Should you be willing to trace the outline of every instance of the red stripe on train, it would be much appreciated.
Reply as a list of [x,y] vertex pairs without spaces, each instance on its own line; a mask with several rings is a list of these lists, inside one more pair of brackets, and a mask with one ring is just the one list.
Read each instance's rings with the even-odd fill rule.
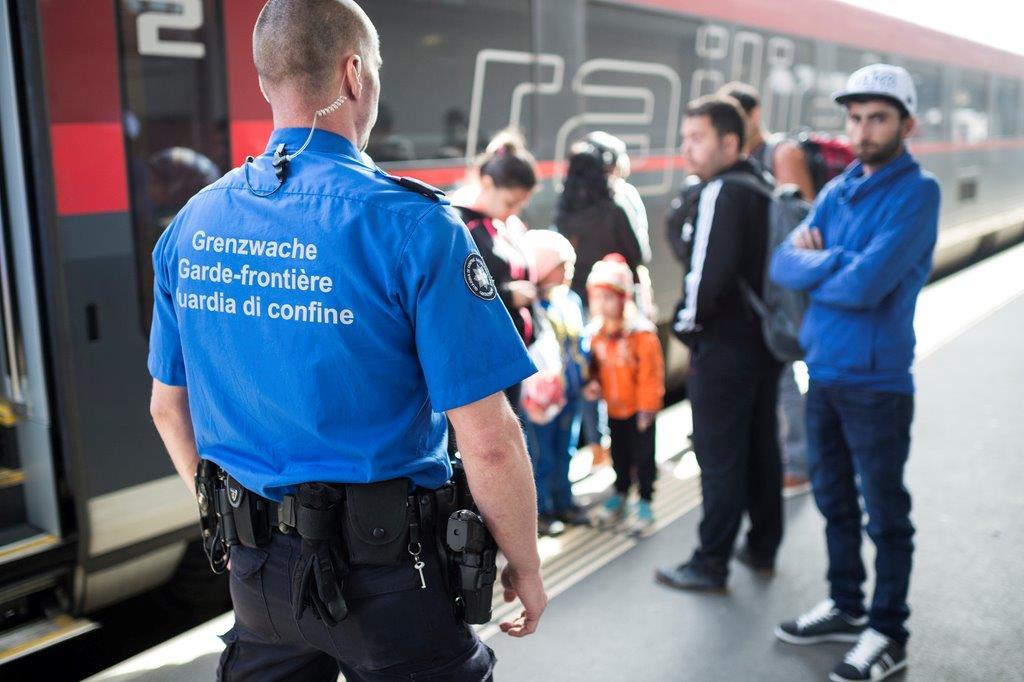
[[258,119],[254,120],[231,120],[229,127],[231,146],[231,162],[237,166],[244,162],[245,157],[250,155],[257,156],[263,153],[266,148],[268,140],[273,129],[272,121],[265,119]]
[[118,123],[54,123],[50,129],[57,212],[60,216],[128,211],[129,206],[126,160],[122,125]]
[[[127,211],[129,207],[126,160],[122,127],[120,123],[58,123],[51,126],[51,134],[58,215],[69,215]],[[241,161],[245,155],[262,153],[272,129],[272,122],[268,119],[233,121],[230,125],[233,154]],[[977,143],[951,142],[912,142],[911,151],[922,156],[955,153],[1024,149],[1024,138],[989,140]],[[416,178],[433,185],[444,187],[454,185],[465,178],[469,167],[461,164],[429,167],[415,167],[386,164],[390,172]],[[685,170],[685,163],[679,155],[659,155],[633,158],[633,170],[635,174],[660,172],[667,169]],[[538,176],[543,180],[560,177],[564,172],[564,162],[547,160],[538,162]]]
[[227,83],[227,98],[230,127],[230,143],[231,163],[239,166],[247,155],[257,155],[263,152],[272,127],[270,120],[270,108],[259,89],[258,78],[252,58],[252,31],[265,0],[224,0],[222,4]]

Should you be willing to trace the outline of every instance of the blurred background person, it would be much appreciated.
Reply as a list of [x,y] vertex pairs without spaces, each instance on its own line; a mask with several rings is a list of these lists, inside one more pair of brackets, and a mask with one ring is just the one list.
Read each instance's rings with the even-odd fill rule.
[[631,165],[625,142],[619,138],[603,131],[594,131],[585,136],[584,141],[592,144],[602,157],[605,173],[608,178],[612,198],[625,212],[635,235],[641,251],[641,263],[637,267],[637,288],[635,296],[639,312],[652,321],[656,320],[657,315],[653,300],[653,289],[648,268],[652,256],[651,252],[647,211],[639,191],[628,180],[631,170]]
[[771,186],[758,165],[744,156],[746,121],[739,103],[731,97],[715,95],[690,102],[682,127],[683,149],[688,169],[700,179],[699,192],[686,188],[681,206],[669,217],[668,235],[684,265],[683,297],[677,308],[672,330],[691,350],[691,369],[687,383],[693,416],[693,446],[701,471],[703,517],[699,527],[699,544],[689,561],[676,566],[657,569],[657,581],[680,590],[720,591],[725,588],[735,544],[745,514],[750,518],[750,529],[736,558],[755,570],[771,572],[782,536],[781,466],[776,415],[780,364],[766,345],[759,319],[745,294],[743,284],[762,298],[769,229],[767,191]]
[[[527,204],[537,184],[536,161],[526,148],[521,135],[508,129],[496,135],[476,164],[478,183],[471,191],[458,193],[453,198],[453,203],[467,226],[493,278],[498,292],[524,342],[528,345],[533,341],[533,325],[531,307],[536,298],[536,287],[532,277],[533,263],[529,248],[523,243],[521,230],[509,228],[508,224]],[[510,397],[514,405],[518,404],[518,391]]]
[[654,519],[652,504],[656,474],[655,443],[655,417],[664,404],[664,370],[662,350],[654,324],[639,314],[632,299],[634,285],[632,272],[620,254],[610,254],[594,266],[587,281],[592,330],[591,371],[593,378],[586,388],[589,398],[603,396],[607,405],[611,442],[611,454],[616,475],[615,494],[606,501],[597,514],[598,523],[605,527],[618,525],[626,519],[628,512],[627,501],[630,489],[636,484],[639,496],[635,509],[635,517],[628,531],[639,536],[653,527]]
[[[613,200],[611,185],[605,168],[615,166],[613,153],[583,139],[572,146],[567,169],[554,222],[556,229],[569,240],[577,254],[575,274],[572,281],[572,288],[583,301],[586,297],[586,280],[595,264],[611,253],[619,253],[624,257],[634,280],[638,280],[638,268],[643,262],[642,249],[626,211]],[[583,436],[591,451],[593,465],[600,465],[608,462],[608,453],[604,446],[608,436],[607,419],[603,404],[599,401],[588,401],[583,410]]]
[[[756,88],[741,82],[732,82],[722,87],[718,93],[733,97],[742,106],[747,118],[745,153],[772,175],[778,185],[795,184],[807,201],[813,202],[816,191],[806,156],[799,144],[783,135],[771,135],[763,125],[760,93]],[[785,363],[780,375],[778,403],[779,438],[784,469],[783,490],[786,495],[793,495],[809,491],[810,487],[806,461],[806,437],[804,425],[805,398],[798,385],[793,363]]]
[[583,307],[579,296],[568,287],[573,277],[576,255],[569,241],[553,230],[529,230],[523,238],[534,256],[538,295],[534,310],[536,338],[530,349],[539,373],[524,381],[522,403],[528,447],[534,464],[534,474],[538,497],[538,529],[541,534],[558,535],[566,525],[585,525],[589,523],[586,511],[573,500],[568,468],[578,440],[582,402],[582,388],[587,377],[588,363],[583,348]]

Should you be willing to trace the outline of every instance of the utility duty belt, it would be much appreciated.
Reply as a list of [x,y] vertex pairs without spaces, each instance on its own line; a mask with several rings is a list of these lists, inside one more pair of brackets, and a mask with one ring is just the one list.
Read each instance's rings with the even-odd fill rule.
[[411,492],[408,479],[402,478],[368,484],[305,483],[298,486],[294,495],[286,495],[281,503],[266,499],[244,488],[216,464],[202,459],[195,475],[204,550],[215,573],[222,573],[227,567],[232,546],[261,547],[269,543],[273,532],[295,533],[302,539],[302,552],[292,581],[296,618],[309,608],[330,626],[346,618],[347,606],[343,595],[346,578],[353,566],[398,566],[407,561],[417,576],[421,588],[426,590],[423,551],[426,542],[435,543],[446,585],[458,615],[467,623],[489,623],[496,570],[497,546],[475,507],[460,461],[453,462],[454,477],[436,490],[417,488]]

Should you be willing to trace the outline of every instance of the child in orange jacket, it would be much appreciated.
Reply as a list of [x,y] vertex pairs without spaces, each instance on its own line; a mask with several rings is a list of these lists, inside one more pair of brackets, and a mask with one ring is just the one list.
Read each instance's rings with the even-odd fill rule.
[[651,504],[656,474],[654,418],[663,405],[664,389],[664,371],[662,349],[653,324],[638,314],[632,300],[633,276],[623,257],[612,254],[595,264],[587,280],[587,289],[592,320],[591,360],[593,380],[586,387],[585,394],[590,400],[602,395],[608,408],[612,460],[616,474],[615,493],[598,512],[598,521],[605,526],[621,523],[627,514],[626,500],[635,470],[640,497],[636,507],[636,519],[630,530],[635,534],[641,534],[653,526],[654,520]]

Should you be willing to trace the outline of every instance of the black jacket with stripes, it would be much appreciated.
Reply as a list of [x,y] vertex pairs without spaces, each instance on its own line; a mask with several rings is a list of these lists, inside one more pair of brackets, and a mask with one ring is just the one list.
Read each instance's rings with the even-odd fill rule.
[[684,270],[683,291],[673,324],[677,335],[689,344],[703,339],[764,346],[758,316],[747,302],[739,283],[742,277],[760,296],[763,284],[768,232],[768,198],[749,188],[721,177],[727,174],[750,173],[771,187],[771,182],[754,160],[742,159],[706,182],[684,187],[679,198],[673,201],[667,220],[667,238]]

